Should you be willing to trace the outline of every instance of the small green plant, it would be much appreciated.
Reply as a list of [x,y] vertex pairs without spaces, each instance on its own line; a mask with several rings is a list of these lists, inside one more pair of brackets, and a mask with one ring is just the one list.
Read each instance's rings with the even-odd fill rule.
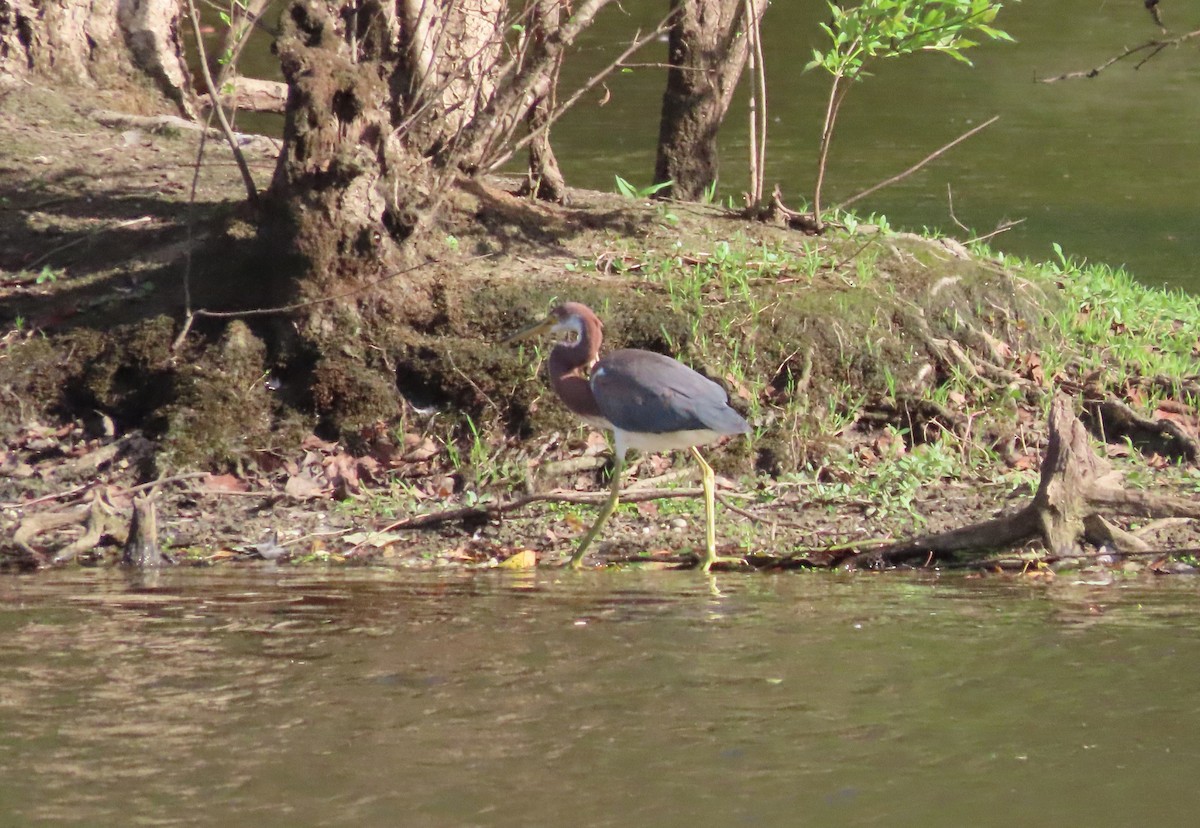
[[924,51],[940,52],[969,65],[963,51],[979,44],[970,38],[978,34],[993,40],[1013,40],[1007,33],[991,26],[1003,4],[992,0],[864,0],[855,6],[845,6],[833,0],[827,0],[831,21],[820,25],[831,41],[828,50],[813,49],[813,59],[805,66],[805,71],[820,67],[830,73],[832,79],[820,141],[813,201],[813,219],[821,227],[821,198],[829,150],[840,107],[853,83],[871,75],[868,69],[878,59],[906,55]]
[[58,281],[59,277],[62,275],[62,271],[56,270],[48,266],[44,266],[36,277],[35,281],[37,285],[48,284],[52,284]]
[[218,64],[224,67],[229,66],[235,61],[239,47],[235,41],[244,38],[249,32],[251,28],[247,25],[248,9],[248,0],[230,0],[230,11],[218,10],[219,18],[228,31],[239,33],[237,38],[228,39],[225,48],[217,59]]
[[618,175],[615,178],[616,188],[618,193],[627,198],[639,200],[649,199],[661,191],[672,186],[674,181],[667,181],[649,185],[642,188],[638,188],[622,177]]

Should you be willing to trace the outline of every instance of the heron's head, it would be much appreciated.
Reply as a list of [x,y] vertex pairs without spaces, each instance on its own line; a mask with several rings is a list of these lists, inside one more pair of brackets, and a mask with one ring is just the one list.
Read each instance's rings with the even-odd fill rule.
[[544,319],[508,338],[505,342],[513,342],[548,333],[564,339],[579,340],[591,333],[594,340],[602,331],[602,324],[597,316],[587,306],[577,302],[566,302],[555,307]]

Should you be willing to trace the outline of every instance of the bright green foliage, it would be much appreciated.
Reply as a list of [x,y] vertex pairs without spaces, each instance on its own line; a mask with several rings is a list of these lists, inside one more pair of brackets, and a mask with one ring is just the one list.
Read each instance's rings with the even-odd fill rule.
[[649,198],[672,185],[673,181],[660,182],[642,188],[638,188],[627,180],[618,175],[614,177],[617,189],[620,194],[627,198],[641,200]]
[[832,16],[831,22],[821,25],[832,41],[829,51],[814,50],[812,59],[804,71],[821,66],[833,76],[821,136],[812,212],[818,228],[822,226],[822,193],[829,150],[840,107],[851,86],[843,81],[856,81],[867,76],[866,67],[872,59],[910,54],[920,51],[942,52],[970,65],[962,51],[979,44],[969,36],[982,35],[994,40],[1013,40],[1009,35],[991,25],[1003,4],[992,0],[864,0],[855,6],[844,8],[833,0],[827,0]]
[[822,67],[835,76],[855,80],[867,75],[863,68],[871,58],[892,57],[923,51],[941,52],[970,65],[963,52],[979,43],[970,37],[981,35],[990,39],[1012,41],[1011,36],[991,25],[1002,7],[1001,3],[988,0],[866,0],[858,5],[846,8],[831,0],[828,4],[832,15],[831,22],[820,24],[833,43],[828,51],[813,50],[813,59],[804,69]]

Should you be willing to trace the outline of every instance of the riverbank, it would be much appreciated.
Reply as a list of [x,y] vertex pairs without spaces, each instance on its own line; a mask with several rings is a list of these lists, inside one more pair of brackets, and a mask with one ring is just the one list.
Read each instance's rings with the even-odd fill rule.
[[[210,141],[192,200],[196,135],[106,127],[75,102],[17,92],[0,102],[0,336],[2,556],[12,566],[110,562],[119,556],[135,497],[155,491],[159,542],[175,559],[200,563],[269,559],[416,566],[530,565],[563,559],[593,516],[608,461],[604,441],[576,424],[548,392],[539,352],[496,344],[559,299],[586,301],[605,319],[608,347],[643,347],[671,353],[724,384],[755,431],[707,452],[721,477],[720,552],[762,567],[869,564],[856,556],[883,541],[951,529],[1021,507],[1037,490],[1053,393],[1065,392],[1098,438],[1092,446],[1123,475],[1126,487],[1192,497],[1200,484],[1195,472],[1198,308],[1196,299],[1142,288],[1125,274],[1068,260],[1039,265],[1004,259],[979,246],[894,232],[882,219],[845,220],[820,239],[742,219],[713,205],[665,204],[577,190],[566,207],[526,203],[501,180],[459,187],[456,216],[435,259],[394,288],[392,332],[380,343],[347,339],[347,348],[374,348],[397,382],[373,395],[342,395],[332,375],[322,409],[290,392],[288,367],[268,349],[257,319],[200,326],[179,342],[186,256],[210,258],[194,264],[193,277],[219,269],[213,249],[231,251],[252,232],[239,209],[241,181],[224,145]],[[633,464],[628,497],[588,561],[657,566],[688,562],[703,532],[694,471],[685,458],[648,456]],[[1122,520],[1146,544],[1143,552],[1085,547],[1075,556],[1056,549],[1053,562],[1124,570],[1189,571],[1193,560],[1159,553],[1200,546],[1200,534],[1185,520]],[[965,560],[967,566],[1039,567],[1036,546]],[[228,292],[215,282],[188,285],[200,307]],[[270,149],[259,145],[249,159],[264,186],[272,168]]]

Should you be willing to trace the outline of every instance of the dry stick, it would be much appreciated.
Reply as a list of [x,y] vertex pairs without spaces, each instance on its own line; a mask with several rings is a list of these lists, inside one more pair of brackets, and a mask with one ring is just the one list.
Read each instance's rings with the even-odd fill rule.
[[694,67],[674,66],[668,63],[652,62],[624,63],[623,61],[617,68],[626,69],[634,69],[638,68],[653,69],[672,69],[684,72],[702,72],[707,71],[701,67]]
[[979,125],[966,132],[927,156],[916,164],[902,172],[865,190],[864,190],[836,205],[835,209],[841,210],[881,189],[891,185],[913,174],[955,146],[976,134],[996,122],[1000,116],[996,115]]
[[[600,505],[608,499],[608,495],[603,493],[587,494],[566,494],[559,491],[526,495],[507,502],[488,506],[461,507],[403,518],[372,532],[378,534],[403,529],[423,528],[457,520],[470,519],[488,519],[500,516],[537,502],[549,502],[585,505]],[[703,494],[702,489],[680,489],[676,490],[653,490],[624,492],[621,497],[622,502],[631,503],[674,498],[695,498]],[[364,544],[359,542],[347,552],[353,552]]]
[[[441,259],[431,259],[387,274],[362,285],[338,293],[277,307],[251,309],[239,311],[212,311],[201,309],[195,310],[193,316],[219,319],[240,318],[285,313],[332,301],[365,291],[387,281],[428,266],[443,263]],[[459,260],[461,264],[488,258],[495,254],[487,253]]]
[[[187,0],[200,55],[200,60],[209,89],[211,106],[206,123],[201,132],[189,195],[187,214],[185,255],[183,279],[184,305],[184,322],[171,347],[171,353],[176,352],[185,340],[194,322],[190,284],[194,230],[194,210],[199,178],[210,125],[214,114],[220,118],[223,126],[227,126],[222,108],[213,91],[214,85],[208,72],[206,56],[197,26],[197,18],[192,0]],[[248,41],[250,29],[261,26],[261,6],[265,4],[260,0],[253,0],[253,5],[260,7],[255,11],[248,5],[244,10],[251,27],[237,41],[232,49],[229,63],[221,70],[220,79],[223,84],[227,69],[235,65],[238,57]],[[231,137],[231,131],[226,129],[226,135],[244,180],[248,181],[252,204],[257,204],[257,194],[240,149]]]
[[[757,174],[754,180],[754,188],[753,197],[755,206],[761,203],[764,194],[765,180],[765,166],[768,122],[767,93],[765,74],[765,63],[761,38],[761,18],[754,0],[745,0],[745,9],[748,16],[748,33],[751,38],[749,54],[751,63],[752,81],[761,104],[758,110],[759,126],[756,131],[758,136],[757,155],[754,164]],[[752,152],[755,145],[752,139]]]
[[717,494],[716,498],[722,505],[726,509],[750,520],[756,523],[762,523],[774,526],[787,526],[795,528],[804,528],[804,524],[798,522],[783,520],[776,518],[772,518],[757,514],[731,503],[724,494]]
[[1004,221],[997,228],[990,232],[982,235],[973,237],[965,241],[964,244],[969,244],[987,241],[994,237],[1011,229],[1025,222],[1025,218],[1020,219]]
[[850,88],[849,84],[840,90],[839,88],[845,76],[835,74],[828,99],[820,143],[817,167],[817,177],[814,187],[813,210],[813,220],[818,231],[822,230],[821,211],[821,198],[829,151],[839,109]]
[[877,243],[877,236],[869,236],[866,241],[841,260],[836,263],[829,268],[830,272],[835,274],[844,267],[856,258],[868,247],[872,244]]
[[151,216],[144,216],[134,219],[123,221],[111,227],[105,227],[99,228],[71,241],[56,247],[45,253],[30,263],[24,266],[24,270],[32,270],[47,259],[55,254],[87,241],[99,234],[129,227],[152,221]]
[[[382,283],[430,265],[439,264],[444,260],[434,259],[389,273],[367,283],[342,292],[273,308],[261,308],[238,311],[212,311],[200,309],[186,313],[185,323],[172,345],[172,350],[176,350],[186,336],[196,317],[220,319],[228,319],[270,315],[285,313],[333,301],[368,290]],[[490,257],[493,254],[481,254],[462,260],[462,264]]]
[[[985,234],[971,237],[962,243],[966,245],[986,241],[1023,223],[1025,218],[1014,220],[1005,220],[992,231]],[[957,218],[954,209],[951,185],[947,182],[948,210],[952,221],[966,233],[972,231]]]
[[757,112],[758,108],[757,59],[757,52],[753,47],[757,32],[756,19],[752,9],[752,0],[744,0],[743,8],[748,17],[747,35],[750,39],[750,47],[747,54],[748,67],[751,75],[751,87],[748,105],[748,119],[749,139],[748,143],[751,190],[749,206],[754,207],[761,203],[764,175],[758,163],[758,123]]
[[250,203],[256,209],[259,205],[259,197],[253,178],[230,125],[226,117],[218,95],[216,86],[208,67],[199,18],[193,0],[186,0],[198,52],[198,62],[212,105],[212,110],[233,154],[247,191],[247,196]]
[[71,497],[83,493],[97,485],[97,481],[90,481],[70,489],[42,496],[26,501],[10,501],[0,502],[0,509],[25,508],[45,502]]
[[965,232],[971,232],[969,228],[960,221],[957,217],[954,210],[953,199],[951,184],[947,181],[948,212],[953,222],[961,229]]
[[1129,48],[1122,53],[1111,58],[1093,69],[1082,71],[1074,71],[1051,77],[1039,79],[1038,82],[1048,84],[1070,79],[1097,77],[1102,72],[1114,64],[1143,51],[1151,50],[1149,54],[1135,65],[1135,70],[1140,68],[1148,61],[1167,48],[1178,45],[1189,40],[1200,36],[1200,29],[1166,40],[1152,40],[1138,46]]
[[[45,502],[78,496],[97,486],[101,485],[101,481],[90,481],[70,489],[50,494],[26,501],[9,501],[0,503],[0,508],[25,508]],[[131,487],[118,487],[116,491],[127,494],[138,492],[164,484],[208,476],[208,472],[191,472],[157,479],[153,481]]]
[[198,188],[198,182],[202,167],[204,151],[208,135],[208,127],[213,116],[211,109],[205,127],[202,131],[193,171],[186,214],[186,232],[184,256],[184,271],[182,277],[182,284],[184,296],[184,322],[179,332],[173,341],[170,349],[172,353],[176,352],[185,340],[193,324],[195,316],[192,306],[192,299],[190,287],[190,280],[192,269],[192,252],[194,236],[195,201]]

